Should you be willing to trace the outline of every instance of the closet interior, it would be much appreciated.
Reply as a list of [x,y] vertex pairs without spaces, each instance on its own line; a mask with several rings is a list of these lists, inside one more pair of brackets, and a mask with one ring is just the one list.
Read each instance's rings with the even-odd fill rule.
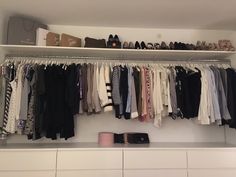
[[[161,0],[123,1],[101,0],[97,1],[75,0],[42,0],[38,1],[26,0],[0,0],[0,97],[6,100],[0,100],[0,114],[4,113],[0,126],[2,132],[0,138],[0,177],[144,177],[236,177],[236,171],[236,87],[236,36],[235,9],[236,3],[232,0],[227,1],[195,0],[165,1]],[[8,29],[10,17],[30,18],[41,23],[36,23],[45,38],[37,42],[44,45],[17,45],[8,41],[31,44],[30,38],[23,42],[17,38],[22,28],[12,27],[10,33]],[[22,30],[27,32],[36,26],[23,20],[27,28]],[[106,145],[99,143],[102,134]],[[60,41],[60,35],[69,40]],[[14,31],[16,36],[7,36]],[[145,144],[131,144],[130,142],[141,143]]]
[[[9,66],[11,62],[15,63],[37,63],[40,65],[58,65],[62,64],[64,69],[74,63],[78,65],[89,64],[99,67],[105,65],[112,69],[116,66],[128,66],[128,68],[133,68],[137,66],[153,67],[157,66],[164,68],[174,68],[177,66],[191,68],[196,72],[196,68],[213,67],[225,69],[236,66],[235,59],[235,51],[227,51],[165,50],[149,50],[94,48],[76,48],[41,46],[28,46],[6,45],[6,33],[7,19],[13,14],[17,14],[18,10],[5,4],[5,8],[0,18],[1,43],[0,48],[1,61]],[[229,126],[218,123],[222,126],[212,125],[200,125],[193,120],[183,119],[179,118],[175,119],[170,116],[163,116],[162,121],[162,126],[156,126],[151,122],[146,121],[142,122],[137,119],[125,120],[124,118],[120,119],[115,118],[116,116],[114,109],[112,112],[106,112],[88,115],[87,114],[79,115],[75,120],[74,125],[75,129],[73,138],[66,140],[58,140],[53,142],[97,142],[97,137],[99,132],[113,132],[117,133],[132,132],[145,132],[149,134],[151,142],[190,142],[188,143],[201,142],[233,143],[236,135],[234,129],[227,128]],[[192,29],[185,24],[182,26],[187,28],[183,29],[172,27],[168,28],[164,25],[160,27],[148,25],[144,28],[144,26],[137,26],[137,24],[125,25],[125,27],[116,27],[112,22],[110,27],[103,27],[108,25],[100,25],[94,22],[83,23],[79,24],[79,22],[67,24],[63,20],[58,24],[52,22],[48,24],[50,30],[59,34],[64,33],[71,34],[79,37],[83,39],[88,36],[99,39],[103,38],[107,39],[109,34],[119,34],[120,41],[142,41],[154,43],[164,41],[168,43],[172,41],[180,41],[188,43],[194,43],[199,40],[213,42],[222,39],[230,39],[233,45],[236,44],[235,40],[236,32],[230,29],[216,30],[211,28],[197,29]],[[7,143],[27,143],[31,142],[24,136],[19,135],[9,136]],[[47,143],[53,141],[43,138],[35,142],[40,143]],[[41,17],[36,16],[43,19],[47,14],[50,22],[53,18],[48,12]],[[35,15],[30,9],[29,16]],[[20,7],[18,13],[24,8]],[[82,39],[82,46],[85,44]],[[9,8],[13,11],[11,14]]]

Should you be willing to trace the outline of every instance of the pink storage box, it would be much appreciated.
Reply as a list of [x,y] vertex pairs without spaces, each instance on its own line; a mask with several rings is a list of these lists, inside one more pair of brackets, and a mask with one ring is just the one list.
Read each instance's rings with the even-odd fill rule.
[[112,146],[114,143],[114,133],[110,132],[99,132],[98,137],[98,144],[102,146]]

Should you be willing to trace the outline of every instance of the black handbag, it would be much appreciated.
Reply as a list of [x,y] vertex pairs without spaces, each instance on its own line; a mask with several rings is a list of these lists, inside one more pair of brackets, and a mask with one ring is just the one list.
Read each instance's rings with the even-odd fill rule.
[[129,144],[148,144],[150,143],[148,134],[146,133],[126,133],[122,134],[114,134],[114,143]]
[[105,39],[96,39],[88,37],[86,37],[85,40],[85,46],[83,47],[94,48],[106,48],[106,43]]
[[128,143],[131,144],[146,144],[150,143],[148,134],[146,133],[128,133],[127,135]]
[[47,29],[47,25],[41,24],[41,23],[27,18],[15,16],[11,16],[8,22],[7,39],[7,44],[18,45],[36,45],[36,32],[37,28],[40,28]]

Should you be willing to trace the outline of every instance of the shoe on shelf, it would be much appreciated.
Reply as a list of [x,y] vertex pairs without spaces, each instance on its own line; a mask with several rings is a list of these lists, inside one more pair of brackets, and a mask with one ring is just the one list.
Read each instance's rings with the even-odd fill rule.
[[196,46],[194,44],[190,44],[191,46],[191,50],[196,50]]
[[135,48],[133,42],[129,42],[129,47],[128,45],[129,49],[134,49]]
[[208,50],[208,46],[206,42],[207,41],[202,41],[202,42],[201,46],[202,50]]
[[219,44],[217,43],[213,43],[214,47],[214,48],[215,51],[219,51],[220,49]]
[[230,40],[227,40],[226,42],[226,46],[229,52],[230,51],[235,51],[235,49]]
[[138,41],[136,41],[135,44],[135,49],[141,49],[141,47]]
[[174,50],[180,50],[180,46],[178,42],[174,42]]
[[196,46],[196,50],[202,50],[202,45],[201,41],[197,41]]
[[159,43],[154,43],[154,48],[155,50],[159,50],[161,47]]
[[219,49],[220,51],[224,51],[226,49],[226,45],[224,40],[220,40],[218,41]]
[[113,40],[113,35],[111,33],[108,38],[107,44],[107,48],[112,48],[113,41],[114,39]]
[[172,42],[169,43],[169,48],[170,50],[174,50],[175,48],[174,43]]
[[160,48],[164,50],[168,50],[169,48],[163,40],[161,43],[161,47]]
[[129,45],[128,42],[125,41],[123,44],[123,49],[129,49]]
[[147,43],[147,49],[152,50],[154,49],[154,45],[151,43]]
[[115,48],[121,48],[121,43],[119,39],[118,35],[115,35],[113,39],[112,47]]
[[147,49],[147,47],[144,41],[142,41],[141,44],[141,49]]
[[180,42],[179,43],[179,49],[182,50],[187,50],[184,48],[186,48],[184,43]]
[[181,43],[181,46],[182,50],[190,50],[186,47],[188,46],[184,43]]
[[186,45],[185,43],[185,47],[186,49],[184,50],[192,50],[191,44],[187,43]]
[[213,51],[215,50],[215,47],[213,43],[209,43],[208,46],[208,50]]

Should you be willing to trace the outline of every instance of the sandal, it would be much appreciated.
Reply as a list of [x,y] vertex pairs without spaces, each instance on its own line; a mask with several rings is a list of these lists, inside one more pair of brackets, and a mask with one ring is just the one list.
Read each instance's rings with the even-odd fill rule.
[[147,43],[147,49],[153,50],[154,48],[153,44],[151,43]]
[[160,48],[160,44],[158,43],[154,43],[154,49],[159,50]]
[[141,44],[141,48],[143,49],[147,49],[147,47],[144,41],[142,41]]

